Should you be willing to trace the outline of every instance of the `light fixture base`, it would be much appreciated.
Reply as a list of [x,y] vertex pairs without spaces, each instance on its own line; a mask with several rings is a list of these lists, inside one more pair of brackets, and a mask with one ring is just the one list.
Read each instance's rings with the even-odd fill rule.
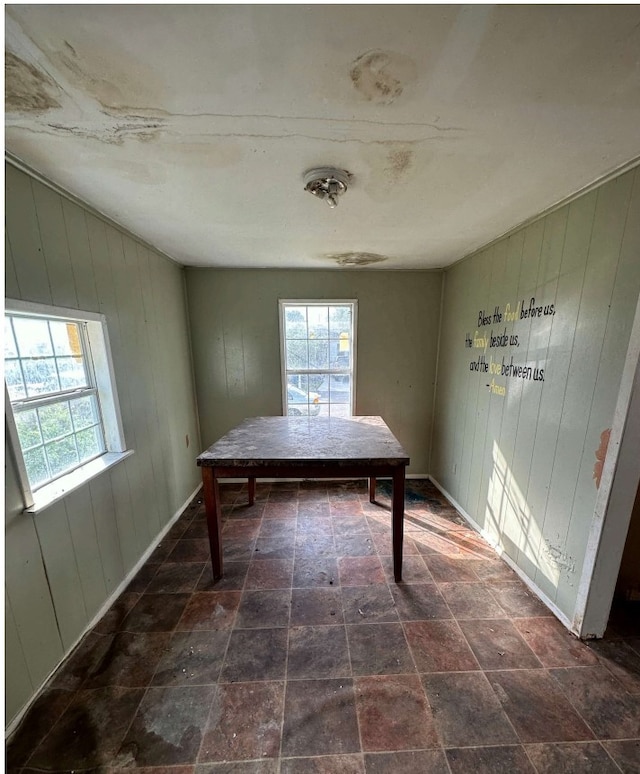
[[346,192],[352,176],[348,171],[330,167],[322,167],[309,170],[304,174],[304,189],[317,197],[326,201],[330,208],[335,208],[338,203],[338,198]]

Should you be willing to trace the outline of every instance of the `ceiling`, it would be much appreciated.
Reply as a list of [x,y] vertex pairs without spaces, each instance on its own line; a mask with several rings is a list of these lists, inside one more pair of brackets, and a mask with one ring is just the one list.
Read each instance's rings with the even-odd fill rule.
[[[5,137],[9,154],[179,262],[189,266],[334,268],[378,257],[372,268],[419,269],[444,267],[640,157],[640,6],[636,5],[313,5],[7,5],[5,21],[6,50]],[[351,173],[349,188],[334,209],[304,191],[303,176],[308,169],[329,164]]]

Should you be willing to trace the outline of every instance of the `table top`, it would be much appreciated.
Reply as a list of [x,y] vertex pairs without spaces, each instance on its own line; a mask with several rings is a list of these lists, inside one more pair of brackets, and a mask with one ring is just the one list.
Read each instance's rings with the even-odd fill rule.
[[327,417],[315,417],[271,416],[246,419],[216,442],[197,458],[198,466],[216,466],[239,467],[257,465],[316,465],[344,464],[387,465],[392,466],[409,464],[409,457],[380,416],[360,416],[347,418]]

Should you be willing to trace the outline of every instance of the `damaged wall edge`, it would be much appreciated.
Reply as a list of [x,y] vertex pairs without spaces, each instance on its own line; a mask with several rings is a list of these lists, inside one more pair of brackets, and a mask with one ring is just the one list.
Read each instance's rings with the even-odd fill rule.
[[606,628],[640,478],[640,375],[640,297],[637,305],[618,396],[607,454],[604,465],[582,571],[571,629],[583,639],[602,637]]

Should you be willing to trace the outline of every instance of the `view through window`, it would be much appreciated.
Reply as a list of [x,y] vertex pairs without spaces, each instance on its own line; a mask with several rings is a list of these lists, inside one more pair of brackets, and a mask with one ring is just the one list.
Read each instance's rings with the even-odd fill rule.
[[30,486],[34,490],[104,453],[105,443],[96,387],[83,324],[77,321],[5,314],[4,353],[5,380]]
[[286,415],[309,416],[330,416],[347,417],[353,415],[355,356],[356,301],[313,302],[307,301],[280,301],[283,374],[283,406]]

